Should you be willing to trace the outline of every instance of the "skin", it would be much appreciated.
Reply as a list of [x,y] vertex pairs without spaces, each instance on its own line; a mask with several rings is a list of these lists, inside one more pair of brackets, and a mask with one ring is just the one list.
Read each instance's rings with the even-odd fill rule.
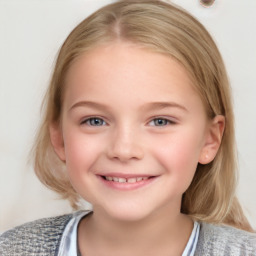
[[[50,129],[52,143],[60,159],[65,161],[70,180],[74,188],[82,197],[93,205],[94,213],[80,222],[78,233],[78,241],[81,252],[88,256],[93,255],[135,255],[181,255],[192,231],[193,223],[189,217],[180,213],[181,197],[192,181],[198,162],[205,164],[213,160],[219,147],[224,126],[224,118],[220,115],[211,120],[207,118],[203,104],[192,84],[186,71],[179,63],[167,56],[149,51],[137,45],[121,42],[98,47],[80,57],[71,67],[67,74],[61,124],[61,128],[55,123]],[[101,176],[122,177],[153,177],[138,186],[108,182]]]

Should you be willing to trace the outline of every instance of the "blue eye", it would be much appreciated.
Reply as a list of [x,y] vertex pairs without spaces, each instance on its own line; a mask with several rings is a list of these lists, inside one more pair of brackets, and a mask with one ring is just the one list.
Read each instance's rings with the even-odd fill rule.
[[149,125],[154,126],[165,126],[170,124],[172,123],[174,123],[169,120],[162,118],[156,118],[149,122]]
[[90,126],[101,126],[106,125],[106,123],[103,119],[99,118],[95,118],[97,117],[93,118],[90,118],[83,121],[82,124],[84,123]]

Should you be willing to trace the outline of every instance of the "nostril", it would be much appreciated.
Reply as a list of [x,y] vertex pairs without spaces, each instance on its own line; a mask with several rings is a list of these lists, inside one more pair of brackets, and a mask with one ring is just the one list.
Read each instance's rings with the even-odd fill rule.
[[200,0],[200,2],[203,6],[208,7],[213,5],[215,1],[216,0]]

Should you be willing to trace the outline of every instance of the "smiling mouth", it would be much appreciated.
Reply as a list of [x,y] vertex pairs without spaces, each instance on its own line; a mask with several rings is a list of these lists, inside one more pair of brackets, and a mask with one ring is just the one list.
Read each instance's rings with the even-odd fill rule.
[[153,178],[154,177],[133,177],[129,178],[117,177],[105,176],[103,176],[101,177],[107,181],[110,181],[120,183],[135,183],[146,180]]

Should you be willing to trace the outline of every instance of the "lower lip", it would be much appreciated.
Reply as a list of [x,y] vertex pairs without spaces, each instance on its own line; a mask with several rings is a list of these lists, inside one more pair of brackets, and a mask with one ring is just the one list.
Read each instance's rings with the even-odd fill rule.
[[98,176],[101,181],[107,186],[113,189],[121,190],[126,191],[134,190],[147,186],[156,180],[157,177],[152,177],[145,180],[143,180],[133,183],[129,183],[127,182],[123,183],[112,181],[105,180],[102,176]]

